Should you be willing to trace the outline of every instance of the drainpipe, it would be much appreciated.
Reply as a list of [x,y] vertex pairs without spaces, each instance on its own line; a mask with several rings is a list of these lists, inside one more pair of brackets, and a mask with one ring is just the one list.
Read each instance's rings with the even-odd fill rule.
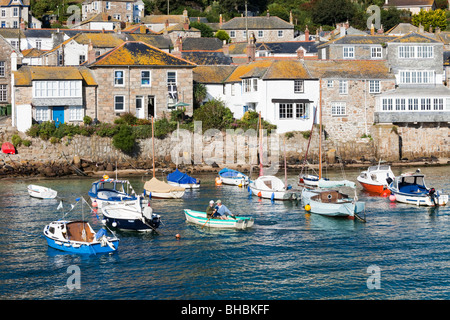
[[364,82],[364,114],[365,132],[366,136],[368,136],[367,121],[367,87],[367,79],[365,79]]
[[131,113],[131,93],[130,78],[131,78],[130,71],[130,67],[128,64],[128,112]]

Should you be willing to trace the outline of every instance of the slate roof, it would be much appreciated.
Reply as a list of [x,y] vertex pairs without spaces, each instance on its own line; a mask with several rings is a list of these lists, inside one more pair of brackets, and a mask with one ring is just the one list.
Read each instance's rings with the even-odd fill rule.
[[390,41],[390,43],[440,43],[440,41],[438,41],[432,38],[425,35],[414,32],[411,32],[405,35],[401,36],[400,36],[395,39]]
[[419,7],[426,6],[432,6],[435,1],[433,0],[388,0],[388,4],[384,4],[384,6],[389,6],[406,7],[410,7],[421,6]]
[[223,44],[221,40],[215,37],[209,38],[205,37],[195,38],[189,37],[184,39],[183,38],[182,46],[182,50],[204,50],[213,51],[222,50]]
[[282,54],[284,53],[295,54],[300,47],[303,47],[308,52],[312,53],[317,52],[317,43],[310,41],[291,41],[287,42],[268,42],[256,43],[256,51],[264,50],[268,50],[274,54]]
[[319,46],[319,48],[330,45],[331,44],[340,44],[344,45],[353,44],[382,44],[396,39],[397,37],[396,36],[382,35],[369,35],[365,34],[367,35],[348,35],[332,40],[329,41]]
[[247,25],[249,29],[259,29],[259,30],[263,29],[267,30],[268,29],[293,29],[294,27],[293,25],[285,21],[278,17],[274,16],[256,16],[252,17],[236,17],[222,24],[221,29],[226,30],[245,30]]
[[182,58],[186,60],[190,61],[198,65],[229,65],[233,62],[231,57],[227,56],[222,52],[204,51],[182,51]]
[[183,15],[146,15],[148,16],[144,16],[141,20],[141,23],[148,24],[165,24],[168,19],[169,24],[175,24],[182,23],[184,22],[186,17]]
[[195,64],[186,60],[178,58],[171,54],[165,52],[153,46],[140,42],[128,41],[130,42],[125,42],[119,46],[101,55],[92,63],[88,66],[165,66],[190,67],[195,67]]
[[22,66],[18,71],[14,71],[15,79],[15,86],[31,86],[33,80],[83,80],[86,85],[97,85],[92,74],[90,70],[84,67],[61,67],[39,66]]

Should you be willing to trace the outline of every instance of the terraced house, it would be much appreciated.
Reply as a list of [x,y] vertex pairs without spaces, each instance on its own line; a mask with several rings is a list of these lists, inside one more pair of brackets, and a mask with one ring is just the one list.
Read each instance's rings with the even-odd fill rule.
[[186,114],[193,115],[193,77],[192,70],[196,65],[145,43],[128,41],[112,50],[99,56],[92,62],[87,63],[86,67],[90,69],[98,85],[95,104],[94,117],[103,122],[111,122],[117,117],[126,112],[134,113],[138,118],[148,119],[153,116],[157,118],[163,117],[182,104],[186,104]]

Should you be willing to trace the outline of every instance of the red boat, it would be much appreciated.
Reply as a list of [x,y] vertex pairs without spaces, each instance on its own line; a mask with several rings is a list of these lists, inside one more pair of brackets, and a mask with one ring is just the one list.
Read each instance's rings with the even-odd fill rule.
[[3,153],[10,154],[15,154],[16,152],[14,147],[12,143],[8,142],[4,142],[2,145],[2,149],[1,147]]
[[387,197],[390,193],[388,187],[390,183],[395,177],[391,170],[390,166],[386,165],[379,165],[377,166],[370,166],[367,170],[362,172],[357,178],[357,180],[365,190],[372,193],[376,193]]

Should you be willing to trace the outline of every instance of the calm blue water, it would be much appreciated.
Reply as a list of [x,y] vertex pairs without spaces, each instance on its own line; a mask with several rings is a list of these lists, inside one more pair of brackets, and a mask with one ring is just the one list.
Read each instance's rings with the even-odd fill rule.
[[[442,207],[436,210],[390,202],[387,198],[375,197],[365,194],[359,189],[359,199],[366,201],[366,223],[344,219],[329,218],[307,213],[296,203],[275,202],[249,197],[247,190],[236,187],[214,185],[215,174],[201,175],[202,183],[200,190],[187,192],[183,200],[152,200],[153,210],[161,215],[164,225],[160,227],[160,234],[118,233],[121,240],[118,252],[112,255],[86,256],[71,255],[49,248],[41,235],[45,224],[62,217],[56,209],[60,200],[39,200],[28,197],[26,187],[30,182],[57,189],[67,209],[77,196],[86,195],[93,179],[72,178],[53,180],[1,180],[0,188],[0,299],[190,299],[222,300],[227,299],[281,300],[290,299],[450,299],[450,206]],[[183,208],[204,210],[210,199],[220,199],[234,212],[255,217],[255,226],[245,231],[212,230],[188,224],[184,219]],[[450,191],[449,167],[421,168],[426,175],[428,186]],[[70,290],[66,285],[70,274],[66,272],[70,265],[79,266],[81,273],[81,289]],[[380,269],[380,289],[368,289],[368,268],[374,265]],[[130,177],[133,187],[140,192],[147,177]],[[94,229],[98,230],[101,225],[91,213],[85,211],[85,218],[89,216]],[[346,170],[346,178],[355,181],[359,171]],[[289,183],[296,185],[296,174],[289,176]],[[393,169],[395,175],[412,169]],[[67,216],[73,219],[81,218],[81,213]],[[181,237],[180,241],[174,237],[177,232]]]

